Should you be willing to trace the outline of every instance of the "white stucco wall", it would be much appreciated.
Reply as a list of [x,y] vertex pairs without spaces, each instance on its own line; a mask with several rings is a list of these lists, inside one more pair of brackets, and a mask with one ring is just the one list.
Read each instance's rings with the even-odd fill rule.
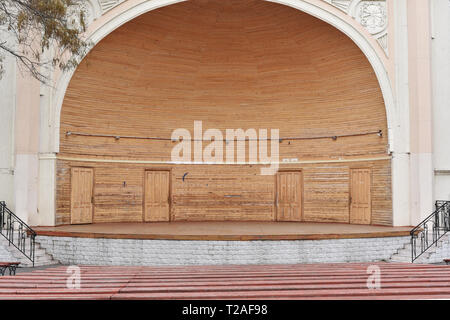
[[[30,77],[26,70],[19,67],[12,55],[0,51],[4,57],[3,66],[5,71],[0,81],[0,201],[6,201],[8,207],[27,223],[29,219],[29,215],[36,214],[37,210],[38,180],[39,113],[39,83]],[[14,47],[14,38],[3,30],[0,30],[0,39],[9,41],[9,46]]]
[[439,200],[450,200],[450,149],[449,145],[450,139],[450,0],[432,0],[432,65],[433,109],[433,137],[433,147],[434,153],[433,157],[435,172],[435,198]]
[[[9,55],[4,55],[3,66],[5,71],[0,81],[0,201],[6,201],[8,206],[14,210],[14,191],[13,187],[14,183],[14,132],[15,114],[16,68],[15,59]],[[6,38],[6,34],[0,31],[0,38],[4,39]]]

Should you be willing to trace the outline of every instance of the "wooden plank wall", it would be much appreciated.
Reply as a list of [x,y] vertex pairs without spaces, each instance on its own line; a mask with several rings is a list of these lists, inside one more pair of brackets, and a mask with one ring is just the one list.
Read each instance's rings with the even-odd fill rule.
[[297,141],[281,144],[281,153],[287,157],[299,157],[306,159],[387,153],[387,134],[386,115],[382,95],[375,75],[365,56],[351,40],[334,28],[319,20],[292,8],[267,2],[245,0],[236,8],[228,8],[229,1],[186,2],[152,11],[123,26],[101,41],[81,64],[70,83],[62,109],[60,153],[70,154],[99,155],[155,160],[170,160],[171,142],[66,136],[66,131],[117,135],[148,136],[169,138],[175,128],[187,128],[192,132],[195,119],[203,121],[203,128],[229,129],[248,128],[279,129],[282,137],[350,134],[369,131],[384,130],[384,137],[371,136],[338,139]]
[[[280,129],[280,137],[338,135],[383,130],[384,136],[371,135],[332,139],[285,141],[280,145],[280,158],[296,158],[300,160],[339,159],[386,156],[388,150],[386,114],[382,95],[375,75],[365,56],[350,39],[333,27],[311,16],[289,7],[258,0],[193,0],[151,11],[122,26],[99,43],[81,63],[69,85],[62,108],[60,139],[60,156],[108,159],[156,161],[169,161],[174,142],[65,135],[67,131],[93,134],[170,137],[174,129],[185,128],[192,132],[195,119],[203,121],[203,129]],[[169,166],[173,171],[173,200],[176,205],[173,214],[175,220],[269,220],[273,218],[273,177],[260,176],[258,166]],[[68,223],[69,167],[77,165],[92,165],[95,169],[95,222],[119,221],[142,221],[142,205],[143,170],[153,166],[128,164],[73,162],[60,160],[58,164],[57,223]],[[304,165],[305,217],[311,221],[346,221],[348,217],[348,164]],[[374,168],[373,224],[391,224],[390,165],[387,161],[360,163]],[[242,196],[223,199],[224,195],[236,193]],[[183,183],[180,177],[187,172],[189,178]]]
[[[172,200],[171,217],[172,221],[236,220],[245,221],[273,221],[275,217],[274,205],[275,199],[275,176],[260,176],[260,166],[236,165],[229,166],[213,165],[168,165],[163,168],[172,170]],[[349,178],[350,168],[372,168],[372,224],[381,225],[392,225],[390,160],[380,160],[378,161],[343,163],[281,165],[285,169],[302,169],[304,179],[303,210],[305,221],[314,222],[338,222],[347,223],[349,219]],[[70,170],[72,166],[90,166],[94,168],[95,179],[94,194],[94,222],[143,222],[143,182],[145,169],[162,169],[161,165],[89,162],[58,160],[57,167],[57,224],[70,224]]]

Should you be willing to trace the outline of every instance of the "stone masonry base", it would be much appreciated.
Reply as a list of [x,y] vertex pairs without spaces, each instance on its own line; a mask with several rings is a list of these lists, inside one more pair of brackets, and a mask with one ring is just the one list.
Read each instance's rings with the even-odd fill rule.
[[363,262],[388,261],[392,255],[405,246],[409,241],[409,237],[395,237],[319,240],[284,240],[280,241],[266,240],[244,241],[208,241],[186,240],[146,240],[124,239],[83,238],[67,237],[37,236],[37,243],[62,264],[103,265],[147,265],[151,266],[168,265],[208,265],[231,264],[279,264],[324,263]]

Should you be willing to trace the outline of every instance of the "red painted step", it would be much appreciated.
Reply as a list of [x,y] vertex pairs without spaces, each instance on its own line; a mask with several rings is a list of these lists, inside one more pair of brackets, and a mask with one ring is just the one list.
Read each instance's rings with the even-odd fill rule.
[[[395,264],[385,263],[369,264],[356,263],[352,264],[272,265],[232,265],[222,266],[148,267],[80,266],[81,289],[68,289],[66,283],[70,274],[66,272],[68,268],[63,266],[10,276],[0,277],[0,299],[424,299],[450,299],[450,266],[442,265],[417,265],[402,263]],[[377,265],[381,272],[381,290],[367,289],[368,266]]]

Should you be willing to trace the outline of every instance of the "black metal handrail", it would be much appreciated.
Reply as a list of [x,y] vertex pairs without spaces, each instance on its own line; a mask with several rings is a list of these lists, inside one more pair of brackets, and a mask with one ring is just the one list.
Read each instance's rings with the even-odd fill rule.
[[[6,205],[5,201],[0,201],[0,234],[8,240],[9,244],[15,247],[26,257],[32,262],[34,267],[35,257],[35,242],[36,234],[34,230],[12,212]],[[29,247],[26,246],[28,240],[29,242]]]
[[429,249],[432,245],[437,245],[438,241],[448,232],[450,231],[450,201],[437,200],[436,203],[436,210],[413,229],[410,231],[411,239],[411,246],[412,262],[413,262]]

